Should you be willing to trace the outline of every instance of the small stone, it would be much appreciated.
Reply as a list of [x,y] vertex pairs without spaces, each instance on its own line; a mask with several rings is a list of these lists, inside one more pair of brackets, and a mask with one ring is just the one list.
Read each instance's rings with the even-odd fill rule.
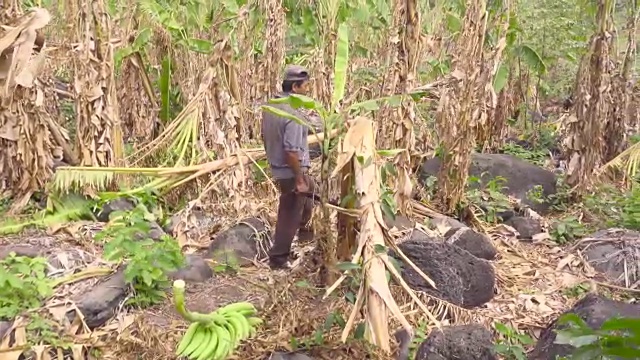
[[505,224],[514,228],[519,234],[519,239],[526,240],[532,240],[533,236],[543,232],[542,226],[540,221],[532,218],[519,216],[515,216],[505,222]]
[[383,215],[383,219],[389,229],[395,228],[401,231],[411,229],[415,226],[414,222],[407,217],[406,216],[398,215],[394,219],[388,216]]
[[457,229],[450,229],[445,235],[446,242],[457,246],[465,250],[479,258],[487,260],[494,260],[497,254],[497,250],[487,235],[479,233],[470,228],[461,228]]
[[430,223],[437,228],[456,229],[467,227],[465,224],[453,218],[446,216],[438,216],[438,217],[431,218]]
[[467,360],[496,360],[499,358],[494,354],[493,347],[494,346],[492,333],[481,325],[471,324],[470,325],[450,326],[445,326],[440,329],[434,328],[426,339],[420,346],[417,351],[415,360],[450,360],[454,359]]
[[213,278],[213,271],[209,265],[202,256],[195,254],[186,255],[186,267],[171,273],[168,276],[173,280],[181,279],[189,283],[201,283]]
[[140,240],[151,239],[155,241],[160,240],[163,236],[167,234],[160,225],[155,222],[151,221],[152,222],[147,222],[149,229],[147,233],[139,232],[136,233],[135,238],[136,240]]
[[109,222],[111,214],[118,211],[130,211],[135,208],[135,204],[132,200],[125,198],[119,198],[108,201],[94,214],[97,220],[101,222]]
[[314,359],[304,354],[300,353],[291,353],[277,352],[273,352],[269,358],[271,360],[314,360]]
[[259,249],[268,250],[268,233],[265,225],[259,218],[247,218],[226,230],[217,234],[209,246],[207,257],[211,258],[220,264],[225,264],[231,266],[238,266],[250,265],[256,256],[261,257],[267,254],[262,252],[259,253]]
[[149,225],[150,225],[150,229],[148,235],[148,237],[155,241],[159,240],[165,235],[167,235],[164,231],[160,225],[155,222],[150,222]]

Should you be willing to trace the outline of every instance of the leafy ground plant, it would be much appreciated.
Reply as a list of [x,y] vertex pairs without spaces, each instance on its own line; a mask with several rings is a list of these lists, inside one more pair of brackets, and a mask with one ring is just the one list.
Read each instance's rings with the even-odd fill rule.
[[43,300],[52,295],[53,291],[52,282],[46,275],[47,259],[40,257],[33,258],[17,256],[12,252],[8,257],[0,261],[0,320],[12,319],[24,311],[35,309],[41,306]]
[[533,339],[529,336],[521,333],[517,330],[502,323],[496,323],[495,327],[499,335],[499,339],[494,347],[494,351],[505,359],[513,360],[526,360],[527,358],[524,347],[534,343]]
[[[467,197],[468,201],[484,210],[484,214],[481,216],[483,220],[490,223],[494,223],[498,222],[498,214],[511,209],[511,205],[507,196],[503,194],[504,184],[507,181],[502,177],[497,177],[487,182],[487,183],[483,190],[477,189],[471,189],[467,191]],[[477,177],[469,177],[469,185],[477,184],[480,188],[481,178]]]
[[165,290],[170,284],[168,273],[177,269],[185,262],[178,243],[168,235],[163,235],[157,242],[148,237],[150,229],[149,219],[150,215],[143,207],[136,207],[130,212],[117,212],[113,214],[111,223],[102,231],[96,235],[96,240],[105,241],[104,254],[106,260],[126,263],[125,277],[126,281],[132,284],[137,294],[130,300],[131,304],[139,306],[149,306],[163,301],[165,297]]
[[505,154],[509,154],[536,165],[540,166],[544,166],[545,162],[548,157],[548,151],[540,149],[533,150],[529,150],[517,144],[507,143],[501,149]]
[[580,222],[577,218],[570,216],[558,220],[553,223],[550,235],[553,240],[559,244],[565,244],[573,241],[585,235],[586,235],[586,228]]
[[604,322],[600,328],[595,330],[591,328],[577,314],[566,314],[559,319],[558,323],[567,327],[561,330],[557,330],[556,344],[566,345],[570,345],[576,348],[572,355],[564,359],[568,360],[578,360],[621,359],[636,359],[640,358],[640,319],[624,318],[612,318]]
[[27,326],[28,339],[32,345],[47,344],[55,348],[68,348],[74,343],[64,337],[63,331],[61,331],[60,327],[56,322],[38,314],[34,314],[30,316],[30,321]]

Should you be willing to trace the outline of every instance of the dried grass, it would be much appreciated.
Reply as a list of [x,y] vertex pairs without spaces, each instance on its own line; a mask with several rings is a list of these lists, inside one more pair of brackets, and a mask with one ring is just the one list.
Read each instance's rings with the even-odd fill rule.
[[605,234],[600,234],[596,237],[590,237],[584,238],[576,242],[571,248],[571,252],[583,253],[593,246],[604,245],[610,245],[617,249],[609,253],[602,259],[589,259],[585,261],[591,266],[595,267],[604,262],[606,267],[614,265],[621,265],[624,271],[617,279],[608,279],[615,284],[620,284],[629,289],[637,289],[640,284],[640,243],[634,235],[627,237],[627,231],[620,229],[620,231],[614,231],[610,230]]
[[607,119],[611,106],[611,78],[613,67],[612,59],[613,41],[613,23],[610,6],[604,1],[598,1],[597,19],[598,29],[591,39],[589,50],[582,60],[576,80],[576,87],[574,95],[576,99],[576,117],[568,123],[569,136],[566,140],[570,158],[567,171],[567,183],[571,186],[579,186],[581,190],[585,190],[591,181],[593,172],[602,164],[604,141],[604,131],[606,123],[603,119]]
[[17,213],[26,206],[34,192],[43,189],[51,175],[51,166],[53,162],[53,148],[54,140],[49,128],[55,123],[47,112],[44,100],[45,94],[43,83],[38,80],[43,68],[45,56],[44,51],[34,51],[34,46],[38,40],[38,32],[50,22],[51,18],[47,10],[37,8],[29,13],[14,20],[13,26],[0,33],[0,127],[3,131],[0,135],[0,188],[10,191],[14,198],[10,213]]
[[438,135],[442,142],[442,164],[448,164],[441,167],[438,177],[439,190],[438,195],[438,201],[444,212],[451,213],[460,202],[464,193],[470,161],[470,153],[474,146],[477,123],[480,117],[477,109],[481,91],[488,87],[481,79],[481,67],[480,62],[483,55],[484,38],[486,29],[486,0],[476,0],[469,3],[464,18],[464,25],[456,44],[452,75],[458,80],[452,87],[444,89],[440,97],[436,120]]

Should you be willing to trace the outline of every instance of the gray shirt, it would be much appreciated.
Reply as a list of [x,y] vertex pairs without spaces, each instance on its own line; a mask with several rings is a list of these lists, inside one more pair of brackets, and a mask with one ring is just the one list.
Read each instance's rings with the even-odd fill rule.
[[[263,109],[262,120],[262,135],[268,163],[270,165],[273,178],[278,179],[286,179],[293,178],[294,174],[291,168],[287,165],[285,152],[297,152],[300,160],[302,170],[305,171],[310,167],[310,159],[307,139],[308,135],[308,127],[297,123],[294,121],[274,114]],[[267,104],[270,106],[277,108],[308,122],[306,116],[301,112],[293,108],[287,104]],[[282,94],[277,97],[285,97],[289,94]]]

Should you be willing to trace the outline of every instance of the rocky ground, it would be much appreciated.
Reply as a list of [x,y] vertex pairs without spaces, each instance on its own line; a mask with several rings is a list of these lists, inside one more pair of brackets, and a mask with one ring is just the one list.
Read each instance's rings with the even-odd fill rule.
[[[498,359],[493,351],[495,326],[499,323],[530,334],[538,342],[530,346],[529,359],[554,359],[568,354],[570,349],[554,344],[556,319],[567,311],[578,313],[593,328],[615,314],[640,318],[640,306],[633,297],[638,295],[640,248],[640,233],[619,229],[603,229],[574,243],[571,247],[560,247],[549,239],[545,217],[551,214],[550,203],[531,201],[526,194],[537,186],[547,196],[557,193],[555,175],[551,172],[508,155],[476,154],[473,159],[470,176],[489,179],[501,176],[506,180],[506,192],[534,211],[523,210],[519,207],[500,210],[500,224],[491,226],[480,232],[465,225],[466,218],[398,218],[388,224],[400,242],[399,249],[436,283],[435,290],[412,268],[404,266],[401,273],[409,285],[421,294],[442,326],[416,338],[415,359]],[[290,360],[376,358],[363,344],[357,342],[335,346],[340,327],[327,321],[331,314],[344,313],[347,307],[340,294],[321,301],[324,291],[313,284],[315,269],[311,244],[298,244],[299,266],[290,274],[271,272],[261,261],[269,244],[270,223],[259,218],[246,218],[223,230],[203,211],[193,211],[186,222],[177,217],[164,229],[155,223],[147,237],[156,238],[167,232],[198,250],[188,254],[186,267],[170,275],[187,281],[187,307],[204,312],[230,302],[248,300],[256,304],[267,323],[260,335],[238,352],[238,358],[247,359],[284,359]],[[66,330],[77,338],[77,343],[102,349],[100,359],[172,359],[176,340],[185,326],[168,301],[163,305],[136,312],[122,305],[132,294],[121,269],[111,272],[91,237],[103,224],[77,224],[59,229],[54,236],[34,233],[0,239],[0,260],[12,252],[24,256],[44,256],[49,262],[49,276],[62,278],[79,273],[79,279],[61,284],[46,307]],[[0,359],[19,359],[5,356],[13,350],[6,348],[8,338],[15,338],[24,324],[19,320],[0,322]],[[409,318],[420,328],[427,318],[397,290],[399,301]],[[423,182],[438,171],[438,159],[426,161],[419,174]],[[98,219],[106,222],[110,211],[128,209],[127,201],[116,201],[104,208]],[[306,353],[289,353],[295,342],[313,345]],[[218,265],[233,262],[233,272],[222,271],[211,263]],[[317,330],[328,323],[329,327],[319,339]],[[631,293],[622,288],[636,288]]]

